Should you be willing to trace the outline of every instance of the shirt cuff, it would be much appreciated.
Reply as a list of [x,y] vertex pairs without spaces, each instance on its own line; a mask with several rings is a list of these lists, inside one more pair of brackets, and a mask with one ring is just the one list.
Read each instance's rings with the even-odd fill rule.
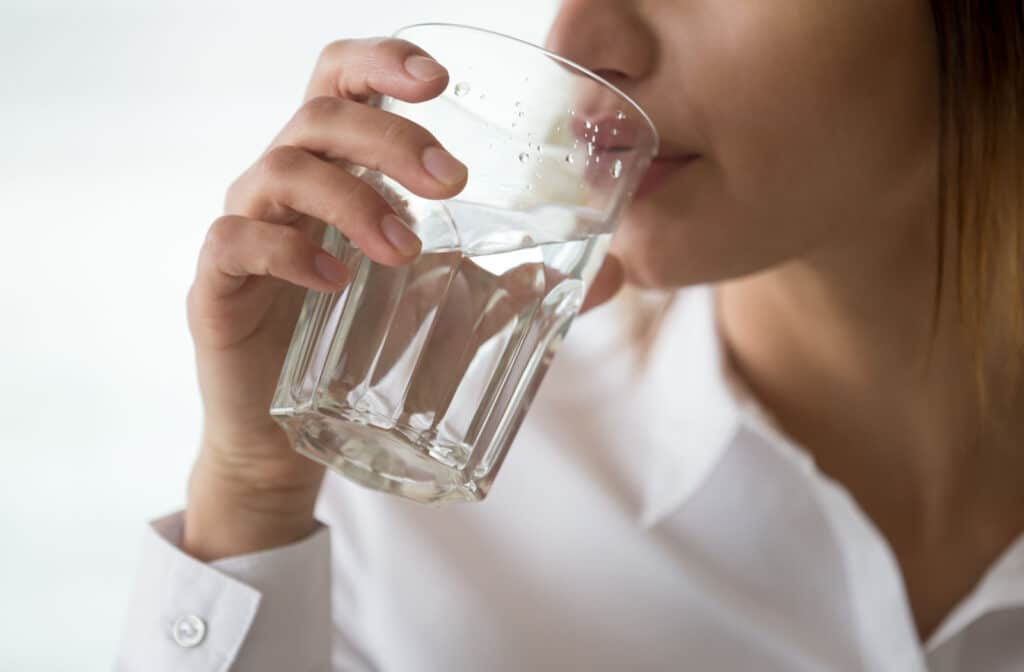
[[304,672],[329,669],[331,622],[329,529],[321,524],[307,537],[291,545],[203,563],[180,550],[184,514],[180,511],[150,522],[144,537],[141,562],[126,619],[118,663],[117,672],[188,670],[199,672],[224,672],[230,668],[250,672],[289,670]]

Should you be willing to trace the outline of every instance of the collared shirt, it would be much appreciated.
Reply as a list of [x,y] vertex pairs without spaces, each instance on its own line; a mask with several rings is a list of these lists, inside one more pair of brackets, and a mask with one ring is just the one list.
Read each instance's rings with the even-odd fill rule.
[[691,670],[969,672],[1024,670],[1024,537],[1006,551],[924,644],[919,641],[898,563],[888,543],[843,486],[818,470],[811,455],[782,434],[727,369],[715,325],[712,287],[683,289],[662,321],[647,366],[639,368],[622,340],[620,307],[614,301],[577,319],[554,361],[486,501],[435,509],[369,490],[329,473],[316,509],[323,528],[290,546],[203,564],[180,552],[181,512],[157,520],[148,528],[117,670],[269,671],[286,670]]

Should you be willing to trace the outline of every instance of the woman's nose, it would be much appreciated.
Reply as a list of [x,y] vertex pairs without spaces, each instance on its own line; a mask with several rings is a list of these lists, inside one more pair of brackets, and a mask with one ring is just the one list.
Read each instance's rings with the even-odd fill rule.
[[548,34],[545,44],[547,49],[582,65],[620,87],[627,88],[630,83],[641,79],[653,69],[656,56],[655,38],[634,7],[635,3],[622,0],[564,0]]

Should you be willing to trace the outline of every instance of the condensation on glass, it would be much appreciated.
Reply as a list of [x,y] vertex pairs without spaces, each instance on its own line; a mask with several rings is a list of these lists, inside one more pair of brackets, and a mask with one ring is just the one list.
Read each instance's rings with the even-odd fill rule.
[[411,264],[391,268],[371,261],[335,228],[326,226],[321,244],[352,271],[353,281],[340,293],[307,292],[273,399],[271,413],[299,451],[363,485],[428,504],[484,499],[555,353],[570,326],[608,248],[615,223],[657,148],[657,135],[647,116],[626,96],[592,74],[531,44],[484,30],[447,24],[418,24],[395,34],[419,45],[448,68],[451,77],[445,93],[430,101],[412,105],[383,96],[369,102],[421,124],[470,168],[469,184],[454,200],[421,199],[385,175],[354,166],[349,169],[380,192],[423,240],[423,252]]

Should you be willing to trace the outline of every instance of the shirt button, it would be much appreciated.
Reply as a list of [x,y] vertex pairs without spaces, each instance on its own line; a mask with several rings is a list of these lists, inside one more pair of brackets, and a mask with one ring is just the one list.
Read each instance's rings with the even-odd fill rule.
[[206,624],[204,620],[197,616],[192,614],[188,614],[178,618],[175,622],[172,629],[173,638],[179,646],[186,648],[194,647],[201,643],[204,638],[206,631]]

